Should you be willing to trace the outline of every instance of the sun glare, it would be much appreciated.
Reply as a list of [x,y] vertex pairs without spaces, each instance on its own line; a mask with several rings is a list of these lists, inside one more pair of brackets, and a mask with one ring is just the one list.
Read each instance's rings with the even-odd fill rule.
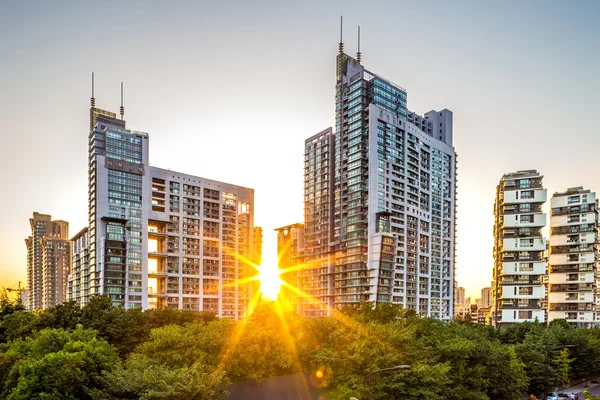
[[273,266],[265,265],[260,267],[259,277],[260,283],[260,290],[262,294],[264,299],[273,301],[277,300],[278,295],[280,290],[281,282],[280,275],[280,271],[277,267]]

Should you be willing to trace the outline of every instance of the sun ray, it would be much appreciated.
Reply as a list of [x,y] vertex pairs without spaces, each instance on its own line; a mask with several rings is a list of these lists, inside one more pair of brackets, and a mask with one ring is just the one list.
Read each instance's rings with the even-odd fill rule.
[[[216,368],[211,375],[211,378],[208,384],[212,384],[219,373],[223,371],[234,352],[244,332],[246,325],[246,321],[242,320],[237,322],[234,327],[233,332],[231,333],[227,342],[224,346],[219,357],[220,361]],[[257,305],[260,301],[260,293],[256,292],[249,303],[247,311],[247,315],[251,315]]]
[[[289,347],[292,354],[292,372],[295,373],[304,372],[300,363],[297,350],[292,336],[290,328],[285,319],[285,312],[280,301],[276,301],[275,306],[276,312],[280,320],[285,339],[287,342]],[[310,393],[307,380],[305,378],[304,374],[302,374],[302,382],[306,396]]]
[[[374,330],[344,314],[338,310],[327,305],[330,317],[341,323],[347,327],[354,330],[368,339],[374,341],[391,352],[398,353],[398,350],[385,341],[381,340],[379,335]],[[311,296],[303,291],[292,285],[291,285],[284,281],[283,285],[296,293],[300,296],[309,300],[317,304],[323,304],[321,301]]]
[[260,280],[259,279],[259,275],[255,275],[255,276],[247,278],[243,278],[239,279],[236,280],[231,283],[224,284],[221,286],[226,287],[233,287]]

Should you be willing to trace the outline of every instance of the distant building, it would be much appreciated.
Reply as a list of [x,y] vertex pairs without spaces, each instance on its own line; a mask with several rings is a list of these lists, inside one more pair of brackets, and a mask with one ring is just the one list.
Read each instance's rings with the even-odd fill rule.
[[477,321],[475,321],[479,324],[486,325],[491,325],[491,317],[490,310],[491,312],[491,307],[478,307],[477,314]]
[[551,206],[549,271],[548,320],[565,319],[574,327],[589,328],[598,324],[595,294],[598,289],[596,279],[598,256],[598,200],[595,193],[580,187],[568,188],[565,192],[554,194],[551,200]]
[[[297,288],[301,286],[300,281],[304,272],[303,260],[305,247],[304,236],[304,225],[300,223],[294,224],[275,229],[277,232],[277,241],[278,267],[281,270],[291,269],[281,274],[280,278],[290,286]],[[296,290],[284,285],[281,289],[285,299],[290,302],[291,307],[302,314],[302,306],[307,299],[300,296]],[[296,270],[292,267],[298,267]]]
[[546,241],[542,236],[541,230],[546,224],[546,215],[542,211],[542,206],[546,200],[546,191],[542,184],[543,177],[535,169],[506,174],[502,177],[496,191],[494,237],[494,252],[492,321],[496,327],[510,327],[520,322],[537,320],[545,323],[545,313],[542,303],[546,296],[543,277],[546,273],[546,264],[543,254],[546,248]]
[[486,287],[481,289],[481,294],[480,303],[477,305],[482,308],[487,308],[491,307],[493,302],[492,289],[491,287]]
[[25,241],[28,252],[27,260],[28,302],[27,306],[28,310],[43,309],[52,307],[65,301],[67,292],[67,279],[70,269],[70,243],[68,237],[68,222],[59,220],[53,221],[50,215],[36,213],[35,211],[30,219],[31,235]]
[[263,241],[263,233],[261,227],[255,226],[254,231],[253,259],[253,263],[260,266],[262,263]]
[[469,313],[471,320],[474,323],[472,324],[477,324],[479,319],[479,310],[477,304],[470,304],[469,309]]

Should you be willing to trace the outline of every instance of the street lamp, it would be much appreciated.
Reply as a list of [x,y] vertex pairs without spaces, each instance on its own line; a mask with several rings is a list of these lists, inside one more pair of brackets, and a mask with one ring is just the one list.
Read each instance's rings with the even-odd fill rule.
[[381,371],[402,370],[408,370],[412,368],[408,365],[399,365],[394,367],[379,369],[371,372],[365,376],[365,386],[369,395],[369,399],[370,397],[371,399],[372,395],[370,388],[370,376],[376,373],[383,372]]

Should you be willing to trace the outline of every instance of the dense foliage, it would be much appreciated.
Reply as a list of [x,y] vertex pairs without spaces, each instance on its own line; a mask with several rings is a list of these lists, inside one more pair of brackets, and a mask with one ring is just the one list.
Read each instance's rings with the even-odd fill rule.
[[268,377],[307,372],[319,377],[320,385],[330,389],[327,399],[369,398],[364,376],[379,369],[399,365],[411,365],[409,370],[386,371],[372,375],[369,386],[373,399],[518,399],[527,393],[539,394],[577,379],[597,376],[600,372],[600,329],[572,329],[562,320],[548,326],[538,323],[524,323],[515,328],[502,330],[473,325],[467,321],[442,322],[422,317],[390,304],[383,304],[374,309],[366,303],[357,308],[348,308],[329,318],[304,319],[292,313],[282,313],[275,303],[261,304],[247,321],[237,323],[216,318],[211,314],[167,309],[144,311],[115,309],[106,297],[95,297],[83,309],[70,302],[44,311],[29,312],[5,298],[0,300],[0,399],[224,399],[228,382],[247,380],[260,381]]

